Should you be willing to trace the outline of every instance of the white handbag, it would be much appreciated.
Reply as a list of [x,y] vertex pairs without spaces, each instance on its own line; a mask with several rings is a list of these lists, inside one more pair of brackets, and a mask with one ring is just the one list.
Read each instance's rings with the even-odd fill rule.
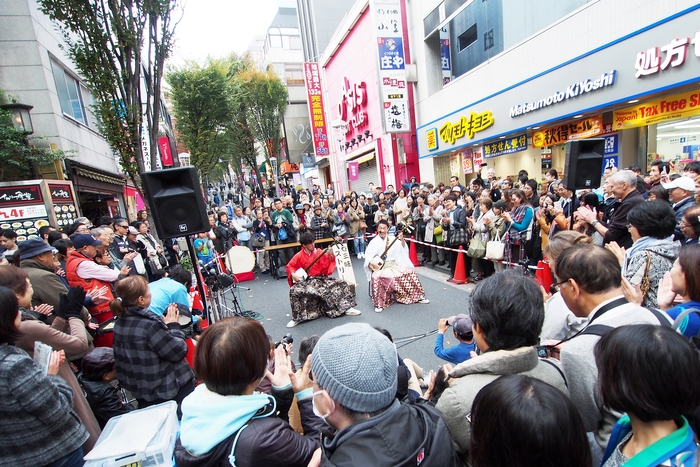
[[501,240],[500,234],[497,233],[496,237],[486,243],[486,249],[485,258],[489,260],[503,260],[504,254],[505,244]]

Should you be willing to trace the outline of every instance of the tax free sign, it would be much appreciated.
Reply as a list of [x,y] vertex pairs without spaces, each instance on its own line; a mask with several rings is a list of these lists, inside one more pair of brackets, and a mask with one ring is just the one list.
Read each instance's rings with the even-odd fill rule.
[[[647,95],[667,90],[671,94],[674,88],[697,82],[700,73],[700,7],[688,10],[684,15],[659,21],[656,26],[640,30],[552,68],[488,95],[480,95],[471,88],[467,94],[457,80],[427,100],[433,108],[447,108],[449,112],[438,118],[420,122],[417,129],[419,158],[428,157],[520,133],[538,126],[544,128],[561,124],[579,114],[598,114],[609,109],[626,107],[628,100],[639,99],[641,105]],[[669,105],[670,113],[682,113],[681,102],[661,104],[657,105],[659,113]],[[463,117],[467,119],[467,125],[454,126]],[[687,109],[695,101],[689,96],[686,102]],[[463,99],[468,94],[471,100]]]

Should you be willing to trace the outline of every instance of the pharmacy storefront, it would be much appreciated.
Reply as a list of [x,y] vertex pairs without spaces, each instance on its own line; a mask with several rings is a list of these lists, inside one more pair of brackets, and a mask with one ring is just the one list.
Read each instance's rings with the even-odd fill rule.
[[655,158],[681,165],[697,159],[700,147],[700,9],[696,7],[677,16],[666,19],[540,74],[418,127],[417,138],[420,159],[432,158],[436,178],[445,181],[443,171],[459,171],[462,180],[468,180],[474,168],[484,161],[500,176],[516,175],[521,168],[527,170],[532,178],[538,178],[551,167],[563,174],[566,142],[593,137],[606,138],[604,167],[638,164],[644,171]]

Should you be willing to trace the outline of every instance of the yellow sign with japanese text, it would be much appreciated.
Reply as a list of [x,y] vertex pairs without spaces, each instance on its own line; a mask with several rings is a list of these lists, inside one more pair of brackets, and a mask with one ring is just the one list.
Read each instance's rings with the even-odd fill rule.
[[592,137],[601,134],[603,130],[603,122],[602,115],[598,115],[593,117],[535,131],[532,135],[532,146],[539,147],[550,146],[567,142],[567,141]]
[[700,91],[696,90],[690,92],[664,97],[656,99],[618,110],[613,111],[613,131],[629,128],[644,126],[670,120],[698,115],[700,115]]
[[428,150],[431,151],[437,150],[439,146],[438,139],[437,128],[433,128],[426,131],[426,135],[427,145]]
[[459,121],[453,123],[448,121],[439,130],[439,136],[442,141],[453,146],[457,140],[466,137],[473,139],[476,133],[484,130],[494,124],[494,120],[491,111],[486,111],[478,114],[472,111],[468,118],[464,115],[460,117]]

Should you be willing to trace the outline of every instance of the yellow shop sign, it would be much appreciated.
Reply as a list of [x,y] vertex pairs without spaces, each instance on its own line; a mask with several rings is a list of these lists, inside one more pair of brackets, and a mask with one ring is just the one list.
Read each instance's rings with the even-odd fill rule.
[[698,115],[700,115],[700,90],[693,91],[660,98],[656,99],[618,110],[613,111],[613,131],[629,128],[644,126],[670,120]]
[[457,140],[466,137],[473,139],[476,133],[484,130],[494,124],[494,120],[491,111],[487,111],[480,113],[471,112],[469,116],[461,116],[458,122],[453,123],[448,121],[440,128],[438,133],[441,140],[447,144],[454,145]]

